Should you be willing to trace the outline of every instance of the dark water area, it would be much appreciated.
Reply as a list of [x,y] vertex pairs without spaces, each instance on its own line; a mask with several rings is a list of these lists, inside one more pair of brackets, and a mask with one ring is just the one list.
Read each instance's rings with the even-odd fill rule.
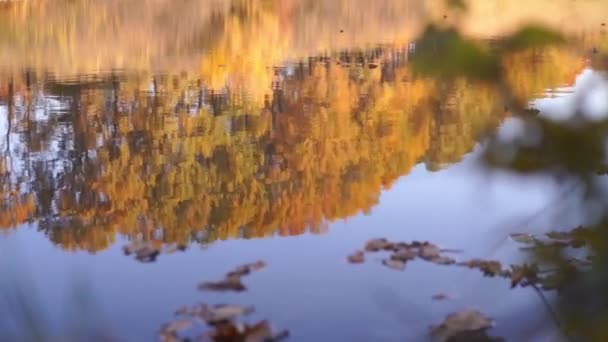
[[[495,321],[491,334],[512,341],[557,341],[563,338],[539,294],[530,288],[511,289],[509,282],[465,268],[438,265],[415,260],[402,273],[383,266],[381,254],[370,254],[363,265],[348,264],[347,256],[375,237],[396,241],[428,241],[450,251],[457,261],[479,258],[519,264],[528,258],[510,233],[537,234],[578,225],[584,218],[578,184],[544,175],[524,176],[486,168],[481,156],[489,138],[520,135],[521,124],[500,98],[497,86],[463,77],[434,77],[419,75],[411,68],[423,22],[453,19],[441,2],[397,1],[320,3],[312,1],[216,1],[179,3],[179,11],[165,1],[146,1],[140,18],[130,18],[125,13],[139,9],[131,3],[87,1],[2,5],[0,13],[0,147],[0,341],[30,340],[37,332],[46,340],[88,340],[145,341],[158,339],[158,332],[180,306],[201,303],[226,303],[256,306],[247,321],[269,320],[275,328],[290,330],[289,341],[430,341],[429,326],[439,324],[448,313],[477,308]],[[522,22],[536,20],[551,26],[573,13],[588,17],[584,24],[556,27],[575,40],[572,45],[513,52],[502,59],[508,85],[517,99],[558,122],[568,116],[568,108],[582,101],[587,116],[602,119],[608,112],[608,84],[601,55],[608,46],[601,23],[602,2],[573,5],[543,1],[519,10],[505,2],[501,18],[489,22],[486,16],[497,10],[472,0],[469,17],[453,20],[469,35],[489,46]],[[267,267],[245,277],[246,292],[229,293],[198,290],[200,282],[218,280],[236,266],[262,259]],[[124,247],[138,244],[151,250],[146,256],[126,255]],[[546,15],[532,10],[545,5]],[[448,300],[432,299],[442,293]]]

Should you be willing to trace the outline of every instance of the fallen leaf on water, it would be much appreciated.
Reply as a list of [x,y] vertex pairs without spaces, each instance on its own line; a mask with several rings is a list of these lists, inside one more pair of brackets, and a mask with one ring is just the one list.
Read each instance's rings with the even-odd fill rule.
[[471,331],[480,331],[492,327],[492,320],[488,318],[477,310],[464,310],[459,312],[448,315],[444,321],[438,326],[431,327],[431,336],[438,341],[443,342],[452,341],[449,339],[456,337],[461,333]]
[[232,271],[228,272],[224,279],[220,281],[214,282],[204,282],[198,285],[199,290],[222,291],[232,291],[241,292],[246,290],[246,286],[242,283],[241,278],[242,277],[251,273],[251,272],[259,270],[266,267],[266,263],[260,260],[253,263],[245,264],[237,267]]
[[529,234],[521,233],[515,233],[510,235],[510,237],[515,241],[521,243],[527,244],[531,244],[535,242],[536,240],[534,236]]
[[210,324],[215,324],[226,321],[229,321],[237,317],[247,315],[255,311],[254,307],[248,307],[237,305],[233,305],[220,304],[212,306],[202,306],[203,309],[199,315],[203,320]]
[[227,277],[242,276],[250,274],[252,272],[257,271],[267,266],[265,262],[260,260],[253,263],[251,263],[239,266],[232,271],[227,274]]
[[359,263],[363,263],[365,260],[363,251],[362,251],[359,250],[354,253],[350,255],[347,257],[347,261],[350,263],[355,263],[355,264]]
[[439,265],[450,265],[455,264],[456,261],[452,258],[446,256],[442,256],[438,255],[439,256],[432,257],[429,261]]
[[440,248],[433,244],[426,242],[424,243],[418,247],[419,249],[419,255],[422,259],[429,260],[438,257],[441,252]]
[[391,254],[390,258],[394,260],[397,260],[406,261],[415,259],[418,254],[415,250],[408,248],[401,248]]
[[572,238],[572,234],[569,232],[565,232],[554,231],[544,234],[549,238],[555,240],[569,240]]
[[[510,277],[511,279],[511,289],[519,285],[526,286],[531,283],[536,282],[537,278],[538,268],[534,265],[529,265],[523,264],[525,265],[511,265]],[[523,281],[526,280],[526,282]]]
[[211,331],[199,337],[197,341],[234,342],[277,342],[289,337],[289,333],[286,329],[277,333],[273,333],[269,323],[266,321],[261,321],[252,325],[240,325],[238,326],[229,322],[225,322],[216,326],[214,331]]
[[431,297],[433,300],[437,300],[438,301],[450,299],[450,298],[447,294],[441,293],[437,294],[436,294]]
[[393,244],[386,239],[384,238],[379,238],[377,239],[373,239],[368,241],[365,246],[365,250],[369,252],[376,252],[382,250],[388,250],[393,248]]
[[174,243],[170,243],[172,244],[168,244],[163,248],[163,252],[167,254],[171,254],[176,252],[179,251],[184,251],[186,250],[186,246],[182,244]]
[[245,285],[241,282],[241,278],[238,276],[232,276],[230,277],[226,277],[224,280],[216,282],[204,282],[198,285],[199,290],[220,291],[232,291],[241,292],[246,290]]
[[187,319],[178,319],[164,325],[161,329],[161,333],[164,334],[169,334],[178,332],[190,328],[193,324],[191,320]]
[[175,313],[177,315],[183,315],[195,317],[199,316],[200,314],[206,310],[206,305],[204,304],[199,304],[197,305],[191,306],[187,306],[177,309]]
[[484,330],[478,330],[476,331],[466,331],[458,333],[448,339],[447,342],[502,342],[506,341],[503,338],[499,337],[488,336]]
[[487,276],[502,276],[503,274],[502,267],[500,263],[501,262],[490,260],[473,259],[465,262],[459,263],[459,265],[464,266],[471,268],[475,268],[479,269]]
[[392,269],[401,271],[405,269],[405,262],[401,260],[385,259],[383,261],[382,259],[383,266],[384,265]]
[[123,252],[127,255],[135,254],[135,258],[139,261],[144,262],[151,262],[155,261],[157,257],[160,253],[160,248],[151,242],[135,241],[123,247]]

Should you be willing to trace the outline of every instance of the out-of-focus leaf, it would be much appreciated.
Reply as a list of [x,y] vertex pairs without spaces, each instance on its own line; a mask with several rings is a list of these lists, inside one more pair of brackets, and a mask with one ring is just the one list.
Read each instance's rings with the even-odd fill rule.
[[431,298],[434,300],[438,301],[450,299],[449,295],[448,295],[444,293],[440,293],[433,295]]
[[466,332],[482,331],[491,327],[493,323],[491,319],[488,318],[480,312],[476,310],[465,310],[448,315],[444,321],[439,325],[431,328],[431,336],[437,341],[443,342],[447,341],[461,333]]
[[406,263],[405,262],[401,260],[389,259],[384,259],[382,262],[383,264],[389,268],[396,270],[403,271],[405,268]]
[[204,282],[198,285],[199,290],[220,291],[230,291],[241,292],[246,290],[245,285],[241,282],[241,278],[238,276],[233,276],[231,277],[227,277],[221,281],[213,282]]
[[513,233],[515,234],[510,234],[510,237],[515,241],[519,243],[530,244],[534,243],[536,240],[534,236],[530,234],[520,233]]
[[506,41],[505,48],[508,50],[519,50],[538,47],[543,47],[549,45],[554,45],[564,43],[565,41],[561,34],[557,32],[539,25],[530,25],[522,28],[510,36]]
[[383,238],[380,238],[376,239],[372,239],[367,242],[365,246],[365,251],[370,252],[376,252],[382,250],[389,250],[393,248],[393,244],[388,241],[387,239]]
[[347,257],[347,262],[355,264],[362,263],[365,261],[364,252],[359,250],[357,251]]
[[247,290],[245,286],[240,279],[244,276],[248,275],[254,271],[256,271],[266,267],[266,263],[260,260],[253,263],[245,264],[237,267],[232,271],[228,272],[223,280],[215,282],[204,282],[198,285],[199,290],[222,291],[234,291],[239,292]]
[[501,263],[497,261],[491,260],[472,259],[468,261],[460,263],[459,265],[464,266],[471,268],[476,268],[482,271],[484,275],[489,276],[503,276],[504,274],[502,268]]
[[464,76],[477,79],[490,80],[495,80],[498,76],[498,67],[497,58],[484,49],[478,44],[470,40],[465,39],[458,33],[451,29],[439,29],[430,25],[416,44],[416,51],[412,59],[412,66],[414,71],[422,75],[451,77]]

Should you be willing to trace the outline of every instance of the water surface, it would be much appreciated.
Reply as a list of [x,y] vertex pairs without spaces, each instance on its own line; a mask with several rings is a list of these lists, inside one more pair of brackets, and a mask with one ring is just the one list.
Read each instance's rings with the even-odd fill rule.
[[[520,231],[536,232],[577,223],[576,218],[560,215],[566,207],[578,205],[563,199],[573,185],[542,177],[521,177],[486,170],[479,159],[485,138],[512,129],[510,113],[491,84],[468,80],[420,77],[411,70],[409,62],[416,53],[416,36],[427,21],[447,14],[439,1],[290,1],[218,1],[174,3],[159,1],[137,3],[84,1],[32,4],[26,2],[0,6],[4,36],[0,36],[0,229],[0,265],[3,288],[20,288],[34,305],[50,334],[62,335],[86,321],[95,330],[122,341],[153,340],[160,326],[171,319],[176,308],[195,302],[255,304],[255,318],[268,318],[278,327],[290,329],[294,341],[329,340],[370,341],[425,340],[429,325],[438,323],[448,313],[470,307],[478,308],[496,320],[495,333],[513,340],[555,341],[555,328],[534,291],[512,290],[502,279],[483,278],[474,271],[411,262],[403,273],[382,268],[379,256],[362,265],[348,265],[345,257],[373,237],[427,241],[463,251],[457,258],[481,257],[516,263],[524,258],[508,235]],[[535,1],[547,12],[512,7],[509,1],[494,9],[473,0],[469,17],[459,18],[464,31],[480,40],[498,38],[523,22],[533,20],[560,27],[581,44],[514,53],[505,57],[507,80],[518,98],[550,113],[576,95],[578,89],[592,78],[606,79],[593,59],[592,47],[606,48],[601,24],[602,2]],[[217,279],[237,265],[261,259],[269,266],[245,279],[249,292],[238,294],[220,294],[197,291],[198,282]],[[185,250],[159,256],[154,263],[141,263],[121,251],[131,241],[145,241],[160,245],[180,244]],[[0,325],[0,333],[15,331],[13,306],[3,305],[0,314],[12,318]],[[605,86],[600,81],[599,94],[589,102],[595,114],[601,115]],[[573,14],[587,18],[582,25],[562,25],[559,19]],[[453,299],[439,302],[430,299],[435,293],[448,293]]]

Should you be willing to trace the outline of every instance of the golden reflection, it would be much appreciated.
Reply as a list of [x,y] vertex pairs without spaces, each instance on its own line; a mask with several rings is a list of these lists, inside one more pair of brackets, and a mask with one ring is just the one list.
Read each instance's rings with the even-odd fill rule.
[[[270,83],[253,96],[244,88],[217,90],[201,79],[186,74],[170,75],[111,73],[65,80],[27,70],[0,83],[0,109],[5,110],[2,176],[2,227],[10,228],[33,219],[54,243],[71,250],[99,251],[110,246],[118,233],[140,239],[183,243],[240,237],[248,238],[324,231],[331,221],[370,211],[378,200],[379,193],[421,161],[432,171],[460,160],[485,133],[496,128],[506,113],[492,86],[463,79],[448,80],[415,77],[408,68],[409,48],[390,47],[345,51],[326,56],[311,57],[266,70]],[[524,92],[553,87],[570,81],[570,75],[580,71],[581,63],[563,63],[563,78],[537,78],[537,69],[528,66],[526,53],[506,57],[514,86]],[[570,59],[569,50],[552,50],[546,53],[558,62]]]
[[[444,15],[443,1],[344,0],[328,1],[304,0],[263,1],[245,0],[170,1],[166,0],[120,1],[39,1],[21,1],[0,8],[0,228],[11,228],[34,220],[53,242],[69,250],[99,251],[110,246],[118,234],[145,240],[185,243],[326,231],[329,222],[372,210],[381,191],[421,162],[431,171],[459,161],[484,135],[496,128],[507,113],[493,86],[463,79],[436,79],[415,77],[407,65],[415,46],[414,38],[427,18]],[[547,88],[570,84],[586,63],[581,54],[562,47],[510,54],[502,59],[507,81],[520,101],[528,101]],[[485,36],[501,35],[522,19],[514,15],[486,24]],[[474,0],[467,22],[488,22],[477,18],[496,10]],[[603,5],[594,1],[577,9],[595,16]],[[604,36],[582,34],[585,47],[603,40]],[[571,8],[563,2],[553,1],[551,14]],[[539,10],[535,19],[555,24]],[[462,24],[475,34],[478,26]]]

